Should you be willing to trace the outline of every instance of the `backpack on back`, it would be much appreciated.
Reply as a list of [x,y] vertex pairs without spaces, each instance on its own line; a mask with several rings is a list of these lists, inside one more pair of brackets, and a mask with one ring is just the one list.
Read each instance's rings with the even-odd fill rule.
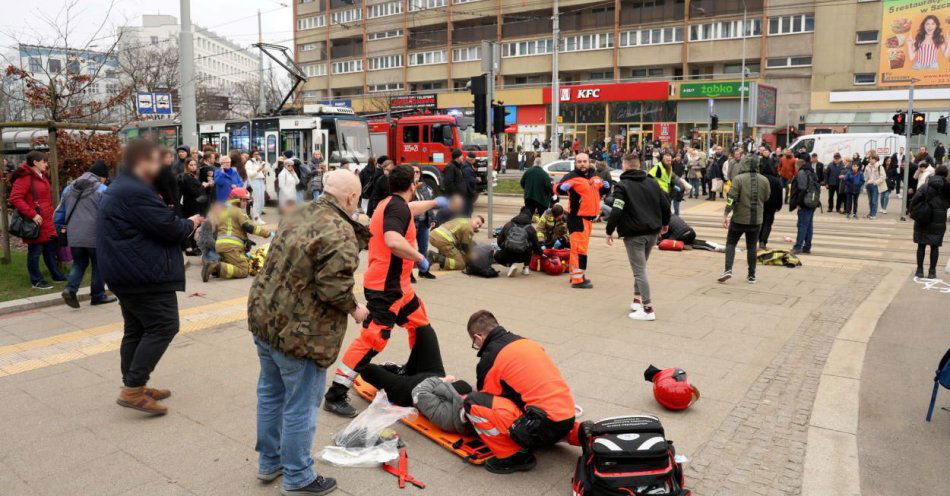
[[931,421],[933,411],[935,406],[936,398],[939,388],[941,385],[945,388],[950,389],[950,349],[948,349],[946,353],[938,364],[934,379],[934,386],[931,400],[926,418],[927,422]]
[[802,202],[805,207],[813,209],[817,208],[821,205],[820,186],[817,180],[817,175],[813,172],[807,173],[807,181],[806,190],[803,197]]
[[526,227],[513,222],[508,230],[502,248],[509,252],[517,254],[522,254],[527,253],[530,248],[530,244],[528,238],[528,233]]
[[691,492],[683,488],[684,480],[682,465],[676,461],[672,442],[665,438],[664,430],[658,418],[645,415],[635,415],[608,418],[595,422],[584,422],[581,426],[579,436],[582,452],[577,464],[572,482],[573,496],[643,496],[647,495],[690,496]]

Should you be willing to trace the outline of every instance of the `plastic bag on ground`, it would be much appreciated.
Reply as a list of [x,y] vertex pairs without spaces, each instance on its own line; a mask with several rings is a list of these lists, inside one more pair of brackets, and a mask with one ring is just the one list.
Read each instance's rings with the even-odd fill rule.
[[389,402],[385,391],[380,390],[370,405],[332,438],[332,445],[326,447],[318,454],[319,458],[334,465],[352,467],[370,467],[398,458],[398,438],[389,427],[401,419],[417,415],[416,408],[395,406]]

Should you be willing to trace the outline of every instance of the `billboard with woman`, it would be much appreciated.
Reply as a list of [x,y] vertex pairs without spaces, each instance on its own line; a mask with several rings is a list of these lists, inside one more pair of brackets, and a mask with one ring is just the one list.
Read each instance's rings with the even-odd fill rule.
[[881,44],[879,86],[908,86],[915,78],[917,86],[940,85],[950,85],[950,0],[883,0],[884,13],[880,40]]

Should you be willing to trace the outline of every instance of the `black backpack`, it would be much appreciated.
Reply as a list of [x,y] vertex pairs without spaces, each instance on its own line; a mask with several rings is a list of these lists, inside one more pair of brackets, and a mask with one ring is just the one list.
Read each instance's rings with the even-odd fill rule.
[[810,209],[818,208],[821,204],[820,189],[820,185],[814,172],[807,172],[807,185],[802,200],[803,205],[807,208],[812,208]]
[[641,415],[608,418],[595,422],[583,422],[579,435],[582,453],[578,461],[572,482],[573,496],[643,496],[650,495],[679,496],[690,496],[691,492],[683,488],[684,480],[682,465],[676,461],[673,443],[665,438],[663,427],[657,417]]
[[530,248],[530,244],[528,238],[528,233],[525,226],[513,222],[506,233],[503,249],[514,254],[522,254],[527,253]]

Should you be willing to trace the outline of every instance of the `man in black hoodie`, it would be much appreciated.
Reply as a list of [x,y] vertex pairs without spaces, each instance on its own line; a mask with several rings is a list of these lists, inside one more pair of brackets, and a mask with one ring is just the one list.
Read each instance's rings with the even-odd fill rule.
[[494,256],[496,262],[507,267],[507,276],[512,277],[515,272],[517,263],[522,263],[522,275],[530,275],[529,263],[533,254],[541,255],[542,251],[536,230],[532,224],[532,211],[531,207],[524,206],[516,216],[503,226],[497,238],[497,242],[500,249]]
[[640,159],[634,154],[629,154],[623,157],[623,172],[613,194],[613,202],[606,228],[607,244],[612,246],[614,230],[623,239],[635,280],[633,301],[630,306],[632,312],[627,316],[634,320],[655,321],[646,266],[651,250],[657,242],[657,236],[667,231],[671,215],[669,198],[662,190],[656,180],[640,169]]
[[463,155],[461,150],[456,149],[452,151],[452,160],[442,171],[443,180],[441,185],[442,195],[446,197],[450,197],[456,194],[461,195],[463,199],[467,201],[469,194],[468,188],[462,168]]
[[187,145],[183,145],[176,148],[176,157],[172,165],[172,169],[176,176],[180,176],[185,172],[186,164],[191,155],[190,149]]

